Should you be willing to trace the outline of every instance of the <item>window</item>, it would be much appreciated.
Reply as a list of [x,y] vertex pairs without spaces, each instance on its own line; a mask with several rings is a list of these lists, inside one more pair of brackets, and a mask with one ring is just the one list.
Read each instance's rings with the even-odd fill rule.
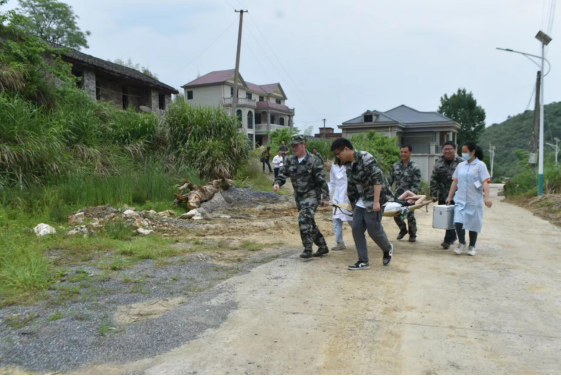
[[231,98],[232,96],[233,98],[234,91],[232,86],[230,89]]
[[193,91],[191,90],[189,91],[187,91],[187,98],[188,100],[192,100],[193,98]]
[[256,114],[255,115],[255,123],[257,124],[261,124],[261,115],[262,114],[258,113]]
[[275,122],[275,116],[273,115],[271,115],[270,119],[271,117],[271,124],[274,124]]
[[285,123],[284,118],[282,117],[280,117],[279,120],[279,125],[283,125],[284,127]]
[[129,104],[129,100],[128,89],[126,86],[123,86],[122,89],[122,105],[123,109],[127,109]]
[[264,99],[265,101],[264,96],[259,96],[259,101],[264,101]]
[[239,122],[239,126],[242,127],[242,110],[238,109],[236,112],[237,118]]
[[165,94],[161,93],[159,95],[159,109],[161,110],[165,110]]
[[253,129],[253,112],[251,111],[249,111],[247,115],[247,125],[248,129]]
[[276,103],[278,104],[282,104],[282,101],[280,99],[276,99]]
[[371,114],[367,115],[364,115],[364,122],[366,123],[373,122],[373,115]]
[[246,92],[246,98],[248,99],[252,99],[252,93]]

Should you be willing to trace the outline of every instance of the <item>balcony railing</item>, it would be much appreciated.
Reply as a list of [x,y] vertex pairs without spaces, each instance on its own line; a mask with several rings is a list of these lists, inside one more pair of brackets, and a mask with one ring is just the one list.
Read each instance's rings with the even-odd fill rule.
[[[239,105],[243,105],[255,107],[256,105],[256,100],[254,99],[242,98],[238,98],[237,104]],[[233,98],[231,97],[229,98],[223,98],[223,105],[226,106],[231,106],[233,102]]]
[[[257,132],[266,132],[267,130],[267,124],[257,124],[256,123],[255,128]],[[287,125],[271,124],[270,125],[270,130],[271,132],[278,129],[282,129],[286,127],[287,127]]]

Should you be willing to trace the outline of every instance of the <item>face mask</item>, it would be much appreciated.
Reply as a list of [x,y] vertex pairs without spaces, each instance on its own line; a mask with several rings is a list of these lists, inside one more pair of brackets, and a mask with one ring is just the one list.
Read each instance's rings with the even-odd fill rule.
[[470,157],[469,153],[462,153],[462,158],[465,160],[469,160],[470,158]]

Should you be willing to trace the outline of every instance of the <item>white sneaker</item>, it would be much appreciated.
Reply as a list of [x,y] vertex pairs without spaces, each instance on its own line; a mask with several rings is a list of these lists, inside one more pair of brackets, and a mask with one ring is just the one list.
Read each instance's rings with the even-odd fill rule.
[[469,250],[468,250],[467,254],[471,256],[475,256],[476,252],[476,250],[474,246],[469,246]]
[[456,247],[453,252],[457,255],[459,255],[463,253],[463,252],[466,248],[466,244],[461,244],[459,243]]

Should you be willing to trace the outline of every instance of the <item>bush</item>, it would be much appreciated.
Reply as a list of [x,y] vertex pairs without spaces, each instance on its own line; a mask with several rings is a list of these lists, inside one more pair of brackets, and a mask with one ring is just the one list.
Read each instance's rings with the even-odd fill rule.
[[173,103],[166,116],[165,121],[168,130],[170,147],[172,152],[185,158],[199,173],[201,177],[209,179],[222,178],[234,178],[243,161],[247,159],[250,147],[244,134],[239,132],[239,125],[235,117],[227,114],[219,108],[212,108],[197,106],[191,106],[185,103]]
[[354,135],[349,138],[355,149],[362,151],[366,151],[373,155],[381,166],[383,171],[387,174],[390,170],[393,164],[400,159],[400,149],[399,149],[397,137],[389,138],[375,131],[367,131],[369,132]]
[[[537,194],[538,186],[538,179],[537,168],[536,171],[527,166],[524,171],[516,175],[511,179],[508,182],[506,186],[506,193],[510,196],[517,196],[528,195],[533,196]],[[546,166],[544,169],[544,193],[561,193],[561,166]]]
[[324,161],[330,160],[334,160],[334,155],[331,151],[331,146],[334,140],[326,139],[309,139],[306,144],[307,149],[310,153],[315,148],[317,149],[319,154],[323,157]]

